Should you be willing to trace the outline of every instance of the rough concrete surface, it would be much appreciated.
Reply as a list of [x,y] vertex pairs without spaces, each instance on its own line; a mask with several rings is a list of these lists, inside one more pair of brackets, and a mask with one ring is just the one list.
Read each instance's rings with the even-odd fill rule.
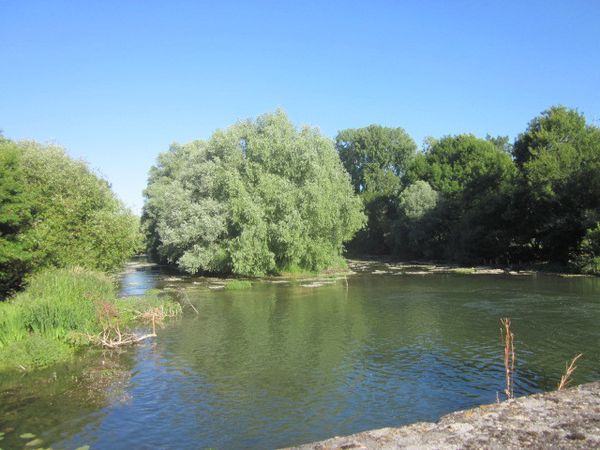
[[437,423],[418,423],[398,428],[386,428],[363,432],[344,437],[336,437],[319,442],[302,445],[294,448],[319,450],[332,449],[514,449],[528,448],[587,449],[600,448],[600,382],[594,382],[566,390],[533,395],[503,402],[498,404],[486,405],[469,410],[452,413],[442,417]]

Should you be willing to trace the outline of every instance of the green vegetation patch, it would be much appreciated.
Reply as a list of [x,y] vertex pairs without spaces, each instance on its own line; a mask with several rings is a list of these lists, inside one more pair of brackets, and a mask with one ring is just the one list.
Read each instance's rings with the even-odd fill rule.
[[351,178],[355,191],[363,200],[368,218],[367,226],[347,245],[357,255],[395,254],[403,259],[432,260],[491,266],[549,263],[562,272],[567,268],[584,273],[600,275],[600,127],[588,122],[579,111],[561,106],[554,106],[535,117],[513,143],[503,136],[482,138],[470,134],[448,135],[438,139],[427,138],[421,152],[415,152],[416,146],[403,130],[377,126],[339,131],[336,143],[340,157]]
[[453,273],[464,274],[474,274],[477,272],[475,268],[469,267],[458,267],[460,268],[455,268],[451,269],[452,274]]
[[225,290],[244,290],[249,288],[252,287],[252,282],[247,280],[233,280],[227,282],[224,287]]
[[79,268],[70,269],[50,269],[41,272],[31,278],[27,289],[6,302],[0,302],[0,370],[17,369],[26,370],[44,367],[71,357],[77,349],[96,342],[93,337],[101,334],[111,327],[117,327],[124,332],[133,324],[145,320],[149,312],[156,311],[159,318],[170,317],[181,314],[181,306],[168,298],[160,297],[155,293],[142,297],[118,299],[113,281],[102,273]]

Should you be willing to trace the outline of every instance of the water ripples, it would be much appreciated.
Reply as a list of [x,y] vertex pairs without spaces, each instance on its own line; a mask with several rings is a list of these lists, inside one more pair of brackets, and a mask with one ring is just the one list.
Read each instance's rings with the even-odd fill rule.
[[[600,318],[599,285],[583,280],[574,281],[548,277],[511,277],[431,275],[420,277],[362,274],[349,279],[349,286],[335,285],[314,289],[271,284],[257,285],[244,292],[193,290],[188,293],[201,315],[188,315],[161,330],[155,342],[140,346],[131,365],[131,376],[125,388],[129,400],[86,409],[71,401],[71,416],[47,434],[48,441],[67,448],[92,443],[101,448],[132,447],[141,448],[267,448],[296,444],[369,429],[435,419],[448,412],[494,401],[504,388],[503,346],[499,334],[499,317],[512,317],[517,357],[514,391],[517,396],[555,387],[566,361],[581,351],[584,355],[574,381],[583,382],[598,378],[600,333],[597,323]],[[18,405],[24,417],[38,413],[26,405],[29,397],[15,389],[6,405]],[[137,270],[131,287],[160,285],[160,274],[153,270],[147,279]],[[39,408],[41,399],[31,401]],[[183,280],[180,287],[194,282]]]

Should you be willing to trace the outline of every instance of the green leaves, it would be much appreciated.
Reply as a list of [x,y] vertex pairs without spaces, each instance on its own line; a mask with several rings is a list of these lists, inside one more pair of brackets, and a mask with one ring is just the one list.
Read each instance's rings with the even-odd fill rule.
[[399,211],[407,218],[411,220],[418,220],[422,218],[437,205],[439,194],[425,181],[419,180],[406,188],[399,196]]
[[121,266],[125,260],[141,248],[142,236],[139,230],[139,220],[121,204],[111,191],[107,182],[93,173],[85,163],[71,159],[61,147],[45,146],[32,142],[22,142],[14,143],[5,139],[0,139],[0,296],[19,286],[21,278],[29,272],[43,267],[76,265],[95,269],[112,270]]
[[389,128],[376,125],[371,125],[366,128],[341,130],[336,137],[336,147],[343,165],[350,175],[355,192],[359,193],[364,203],[368,218],[366,227],[358,233],[349,246],[352,251],[371,254],[389,252],[390,225],[395,213],[392,200],[401,188],[401,178],[416,154],[416,144],[402,128]]
[[39,250],[36,259],[47,265],[63,266],[75,264],[90,268],[106,270],[117,268],[139,248],[140,242],[137,219],[119,202],[111,191],[107,182],[93,174],[83,162],[70,159],[61,148],[51,146],[45,147],[35,143],[21,143],[24,175],[29,187],[36,212],[36,219],[28,234],[28,238]]
[[142,223],[147,234],[150,254],[164,262],[174,264],[191,273],[202,271],[240,274],[253,276],[281,271],[289,267],[300,267],[307,270],[319,270],[336,261],[344,244],[364,222],[360,201],[353,193],[349,181],[331,141],[321,136],[318,131],[307,127],[297,131],[281,110],[252,120],[240,122],[225,130],[219,130],[206,142],[195,141],[186,145],[175,145],[166,153],[160,155],[156,166],[151,168]]
[[[516,168],[507,151],[503,138],[482,140],[472,135],[456,135],[430,141],[424,153],[417,156],[405,175],[405,180],[412,183],[400,194],[399,203],[400,213],[395,231],[406,235],[395,238],[404,250],[414,256],[455,259],[467,261],[505,257],[509,237],[506,231],[509,227],[506,217],[510,208],[514,181],[517,175]],[[416,185],[425,181],[435,194],[431,192],[423,185]]]
[[559,106],[551,108],[532,120],[526,132],[520,135],[514,146],[514,157],[522,172],[522,179],[519,187],[522,225],[519,231],[522,242],[535,243],[539,257],[563,263],[567,262],[570,254],[574,252],[588,229],[594,225],[600,212],[600,129],[586,125],[584,116],[574,110]]
[[371,125],[365,128],[344,130],[338,133],[336,140],[336,148],[346,169],[351,176],[353,185],[356,192],[376,192],[382,194],[392,194],[399,186],[399,177],[403,174],[416,152],[416,145],[410,136],[401,128],[388,128],[377,125]]
[[593,227],[588,229],[584,237],[577,248],[572,254],[571,264],[578,270],[585,273],[596,274],[600,274],[600,221]]
[[32,204],[27,192],[27,185],[23,174],[19,151],[15,144],[5,139],[0,136],[0,299],[10,291],[19,287],[23,275],[28,268],[31,261],[31,255],[24,234],[31,222]]

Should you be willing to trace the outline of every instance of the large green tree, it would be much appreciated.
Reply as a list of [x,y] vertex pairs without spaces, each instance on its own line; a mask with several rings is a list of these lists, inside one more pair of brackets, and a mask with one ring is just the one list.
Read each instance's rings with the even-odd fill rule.
[[364,128],[341,130],[336,137],[336,148],[345,167],[351,177],[355,192],[359,194],[364,203],[368,219],[367,226],[357,234],[350,247],[353,251],[363,253],[389,253],[391,243],[391,224],[395,216],[394,199],[401,187],[401,179],[416,153],[416,144],[404,129],[383,127],[378,125],[371,125]]
[[531,257],[565,264],[581,243],[588,229],[593,229],[600,218],[600,128],[586,124],[585,117],[577,111],[556,105],[532,120],[526,131],[519,136],[514,145],[514,157],[522,173],[522,177],[515,203],[516,214],[520,217],[517,233],[521,243]]
[[159,156],[158,163],[150,172],[143,217],[151,253],[161,261],[174,264],[191,273],[202,271],[251,275],[258,275],[296,269],[317,270],[339,263],[344,244],[362,225],[364,220],[360,200],[354,195],[350,182],[331,141],[312,128],[296,129],[281,110],[252,120],[240,122],[225,130],[219,130],[207,141],[195,141],[185,145],[173,145],[169,151]]
[[403,128],[392,128],[375,125],[371,125],[364,128],[341,130],[336,137],[336,147],[344,166],[350,175],[356,192],[393,193],[399,186],[399,179],[403,174],[416,152],[416,144]]

